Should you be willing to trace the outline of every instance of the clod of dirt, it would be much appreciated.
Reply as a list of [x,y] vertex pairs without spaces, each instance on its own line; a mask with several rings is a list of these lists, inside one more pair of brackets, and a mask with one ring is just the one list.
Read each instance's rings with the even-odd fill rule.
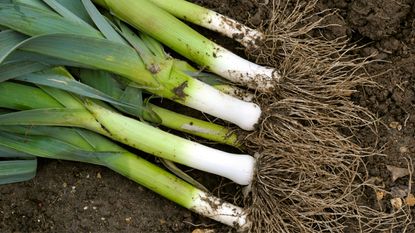
[[385,195],[385,192],[383,191],[377,191],[376,194],[376,199],[379,201],[383,199]]
[[391,204],[392,205],[394,209],[399,209],[401,208],[403,203],[401,198],[395,198],[390,200]]
[[415,198],[413,194],[409,194],[407,198],[406,199],[406,204],[410,207],[414,207],[415,205]]
[[406,153],[410,152],[409,151],[408,147],[404,146],[402,146],[399,148],[399,152],[403,154]]
[[411,11],[411,5],[412,0],[398,0],[394,1],[386,0],[369,0],[365,1],[355,1],[351,4],[348,16],[348,20],[351,26],[365,36],[373,40],[379,40],[395,34],[398,32],[401,23]]
[[390,128],[395,129],[399,131],[403,130],[402,129],[402,125],[398,122],[394,121],[390,123],[389,126]]
[[409,170],[405,168],[401,168],[393,166],[387,165],[387,170],[391,173],[392,177],[392,182],[393,182],[400,178],[410,175],[410,171]]
[[215,233],[215,231],[211,229],[196,229],[191,232],[193,233]]
[[397,198],[403,198],[407,196],[409,191],[409,187],[405,186],[398,186],[396,187],[392,187],[391,189],[391,193],[392,197]]

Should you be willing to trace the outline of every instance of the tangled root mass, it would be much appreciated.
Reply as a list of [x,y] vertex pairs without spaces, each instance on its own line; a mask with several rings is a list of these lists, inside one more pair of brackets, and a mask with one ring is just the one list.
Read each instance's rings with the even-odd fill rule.
[[364,205],[360,200],[366,189],[381,189],[368,181],[364,160],[368,156],[381,156],[378,150],[360,147],[353,134],[363,127],[371,127],[375,133],[376,119],[369,111],[353,103],[350,98],[358,86],[376,85],[373,80],[374,76],[367,73],[364,67],[371,62],[371,57],[363,58],[353,55],[358,46],[350,46],[346,38],[328,39],[318,32],[327,27],[324,23],[325,18],[336,13],[332,11],[315,12],[316,0],[300,2],[274,0],[267,3],[272,6],[272,18],[263,28],[267,36],[263,46],[253,51],[247,51],[257,62],[279,68],[283,80],[277,84],[273,93],[259,94],[257,100],[264,109],[264,117],[258,131],[245,136],[245,146],[253,152],[259,152],[256,176],[251,188],[251,192],[245,199],[253,223],[250,232],[371,232],[391,230],[396,223],[406,224],[410,219],[405,208],[389,214]]

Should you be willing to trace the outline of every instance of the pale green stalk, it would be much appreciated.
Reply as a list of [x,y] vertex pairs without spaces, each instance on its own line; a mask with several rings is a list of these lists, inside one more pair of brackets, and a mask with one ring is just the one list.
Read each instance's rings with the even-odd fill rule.
[[214,141],[233,146],[237,147],[239,146],[237,134],[231,131],[227,128],[213,123],[204,121],[184,115],[150,104],[149,106],[151,110],[155,112],[161,119],[161,124],[169,128],[194,135]]

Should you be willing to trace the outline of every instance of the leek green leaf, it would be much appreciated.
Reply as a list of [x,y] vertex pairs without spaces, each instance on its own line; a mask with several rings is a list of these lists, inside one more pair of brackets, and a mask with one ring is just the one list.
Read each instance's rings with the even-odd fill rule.
[[0,82],[0,107],[5,108],[19,110],[24,110],[38,108],[58,108],[63,107],[57,100],[46,93],[40,89],[32,86],[25,85],[12,82]]
[[2,82],[30,73],[40,71],[44,69],[48,68],[48,65],[30,61],[18,61],[14,62],[10,62],[4,63],[0,65],[0,82]]
[[63,6],[70,11],[75,14],[84,21],[91,25],[95,25],[94,24],[88,13],[80,0],[55,0],[58,2]]
[[71,11],[66,8],[65,6],[61,5],[58,1],[54,0],[43,0],[46,4],[56,12],[66,19],[73,21],[75,23],[86,26],[87,27],[92,27],[82,19],[75,14]]
[[6,57],[19,46],[19,44],[26,40],[28,37],[24,35],[14,31],[10,30],[0,31],[0,65]]
[[104,71],[99,70],[81,69],[77,72],[79,72],[79,78],[81,82],[86,84],[116,99],[120,98],[123,92],[122,86],[121,83],[116,80],[115,75]]
[[83,150],[76,146],[50,137],[44,136],[37,136],[25,135],[13,134],[5,132],[0,132],[0,145],[9,147],[22,152],[42,157],[55,159],[59,159],[83,162],[91,163],[100,165],[104,165],[107,158],[116,156],[120,153],[108,152],[95,152],[91,151]]
[[116,105],[120,105],[127,108],[134,108],[135,105],[129,105],[119,101],[104,93],[87,85],[77,81],[75,79],[71,79],[66,76],[60,74],[50,70],[46,70],[41,72],[28,74],[16,78],[16,80],[47,86],[67,91],[82,96],[100,100]]
[[19,158],[20,159],[30,159],[34,157],[31,155],[20,152],[11,148],[0,146],[0,158],[11,158],[15,159]]
[[2,2],[7,3],[17,3],[24,4],[39,8],[43,10],[49,11],[51,9],[41,0],[11,0],[7,1],[7,0]]
[[12,125],[10,126],[0,126],[0,131],[16,134],[24,135],[39,136],[46,136],[63,141],[64,142],[74,145],[84,150],[95,150],[95,146],[90,144],[83,136],[79,131],[86,131],[81,129],[76,128],[45,126],[24,126]]
[[91,121],[94,121],[94,119],[88,111],[84,109],[76,109],[48,108],[43,109],[37,109],[27,110],[9,113],[0,115],[0,125],[38,125],[59,126],[63,126],[82,127],[86,125]]
[[[35,157],[34,159],[26,160],[12,160],[0,161],[0,185],[26,181],[31,179],[35,177],[36,173],[37,165],[37,161]],[[2,152],[0,148],[0,150],[0,155]]]
[[89,25],[85,24],[80,24],[64,18],[50,10],[46,10],[24,4],[12,4],[0,3],[0,25],[4,26],[27,35],[33,36],[36,35],[42,35],[54,33],[66,33],[90,36],[95,37],[102,37],[101,33]]
[[105,70],[109,72],[113,72],[137,82],[144,86],[151,87],[159,87],[158,83],[149,72],[145,69],[144,65],[135,50],[128,46],[117,43],[104,39],[68,34],[53,34],[34,37],[22,44],[19,49],[59,59],[63,59],[68,61],[80,63],[93,68]]
[[82,0],[82,2],[84,6],[90,17],[101,32],[108,40],[115,42],[126,44],[125,40],[121,37],[101,14],[95,6],[90,0]]
[[122,103],[126,106],[118,105],[113,106],[120,111],[129,114],[136,117],[142,118],[144,113],[145,114],[154,118],[151,119],[156,121],[154,122],[160,122],[159,118],[151,109],[146,107],[143,102],[142,90],[138,88],[121,82],[116,79],[115,76],[106,72],[90,70],[82,69],[80,72],[80,79],[85,83],[90,86],[107,94],[121,103]]

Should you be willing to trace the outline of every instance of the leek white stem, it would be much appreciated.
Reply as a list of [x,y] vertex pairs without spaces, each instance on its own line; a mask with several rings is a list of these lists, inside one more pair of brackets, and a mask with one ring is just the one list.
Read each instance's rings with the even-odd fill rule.
[[265,36],[260,32],[250,28],[234,20],[213,11],[209,11],[203,19],[200,24],[202,26],[211,30],[216,31],[224,35],[237,41],[243,45],[248,48],[253,47],[259,46],[256,44],[258,40],[262,40]]
[[253,103],[244,101],[226,94],[200,81],[195,80],[189,82],[188,91],[191,92],[186,98],[186,105],[188,106],[224,120],[234,123],[244,130],[254,130],[255,126],[259,120],[262,112],[259,106]]
[[179,18],[220,33],[223,35],[233,39],[237,41],[248,48],[253,47],[258,47],[257,42],[264,38],[264,34],[232,19],[216,12],[184,0],[150,0],[155,4]]
[[272,88],[276,82],[280,81],[280,76],[276,69],[268,67],[258,65],[243,58],[238,56],[230,51],[219,46],[215,45],[214,54],[214,58],[210,58],[209,70],[231,81],[236,83],[243,84],[253,89],[257,89],[261,91],[266,91]]
[[239,207],[226,202],[214,196],[199,190],[194,193],[193,200],[193,206],[189,208],[195,212],[208,217],[229,226],[231,226],[241,231],[247,231],[250,225],[250,222],[247,215],[243,209]]

